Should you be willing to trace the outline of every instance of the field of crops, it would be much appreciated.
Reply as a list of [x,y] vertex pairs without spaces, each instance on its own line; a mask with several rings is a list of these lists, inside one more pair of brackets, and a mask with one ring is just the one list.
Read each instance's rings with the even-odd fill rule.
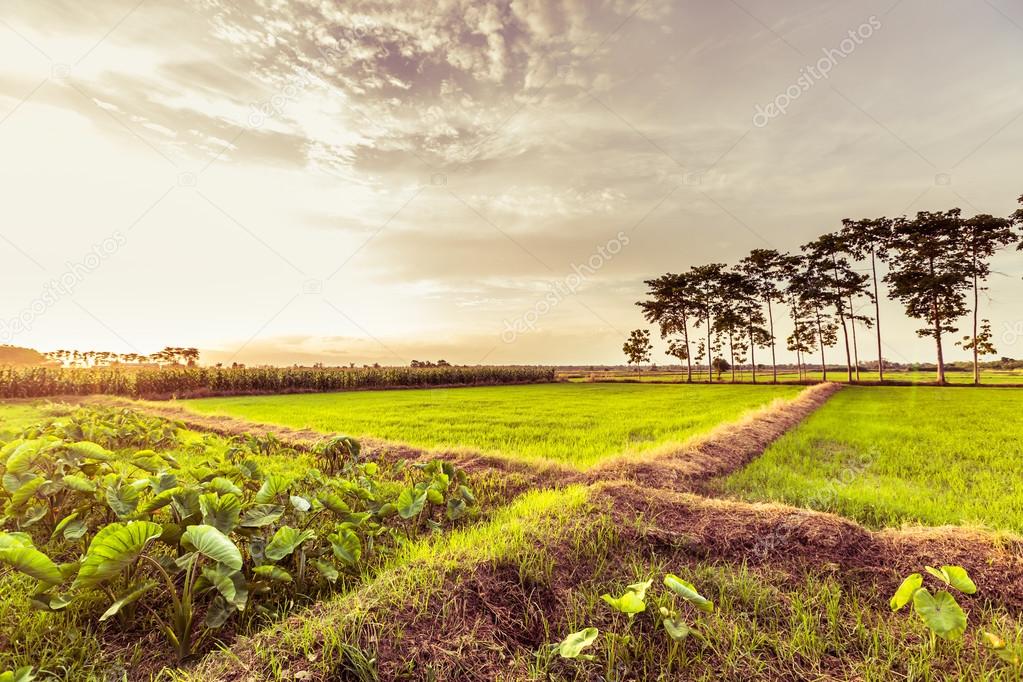
[[359,437],[373,437],[428,448],[462,448],[519,459],[551,459],[583,468],[611,455],[632,455],[660,447],[669,447],[779,399],[795,397],[798,387],[695,386],[587,385],[563,384],[400,392],[374,392],[202,399],[182,402],[190,409],[206,414],[240,417],[250,421],[319,430],[325,433],[344,431]]
[[842,391],[795,430],[773,444],[761,458],[726,481],[725,490],[752,500],[777,500],[839,513],[875,527],[912,522],[934,525],[976,524],[1023,533],[1023,446],[1019,418],[1023,408],[1023,391],[989,388],[942,389],[935,387],[851,387]]
[[[209,398],[103,407],[24,401],[0,405],[0,680],[230,680],[429,680],[864,679],[1018,679],[1023,672],[1023,598],[1017,573],[1023,554],[1013,532],[1023,532],[1023,450],[1015,417],[1023,406],[1023,391],[1004,388],[846,387],[831,395],[829,387],[566,383]],[[754,461],[722,478],[690,481],[700,457],[730,459],[733,448],[750,452]],[[213,429],[227,417],[265,435],[220,436],[186,428],[145,411],[177,414]],[[301,443],[275,426],[305,429]],[[430,449],[421,455],[391,443]],[[834,511],[850,520],[797,508]]]
[[481,385],[547,382],[554,380],[554,369],[538,367],[500,367],[496,366],[462,367],[320,368],[220,368],[198,367],[127,368],[36,368],[0,367],[0,399],[87,395],[98,394],[141,397],[335,391],[374,388],[394,388],[457,385]]

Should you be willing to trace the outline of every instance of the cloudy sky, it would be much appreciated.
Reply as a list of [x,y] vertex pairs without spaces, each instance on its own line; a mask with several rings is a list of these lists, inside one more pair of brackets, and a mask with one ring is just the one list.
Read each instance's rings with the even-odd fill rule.
[[[791,250],[846,218],[961,207],[968,212],[1009,214],[1023,189],[1023,7],[1012,0],[832,0],[438,0],[433,2],[228,0],[3,0],[0,27],[0,331],[4,342],[46,349],[72,347],[148,353],[167,345],[201,347],[206,361],[403,363],[417,357],[468,363],[619,363],[627,331],[644,325],[637,307],[645,278],[710,261],[732,262],[757,246]],[[986,309],[1003,354],[1023,356],[1023,256],[999,256]],[[931,346],[915,337],[896,304],[885,307],[890,359],[930,359]]]

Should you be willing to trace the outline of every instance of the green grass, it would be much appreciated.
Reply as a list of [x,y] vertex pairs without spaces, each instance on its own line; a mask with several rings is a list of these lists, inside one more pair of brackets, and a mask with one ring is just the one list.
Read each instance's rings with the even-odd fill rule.
[[634,384],[562,384],[453,389],[360,392],[223,398],[181,401],[186,408],[206,414],[228,415],[254,421],[329,432],[344,432],[357,437],[375,437],[426,448],[462,448],[526,459],[547,458],[583,468],[615,453],[633,454],[671,443],[678,443],[780,398],[792,398],[800,392],[797,386],[650,386]]
[[[580,486],[560,491],[533,492],[522,497],[485,524],[412,544],[369,584],[275,626],[226,652],[211,655],[196,669],[175,676],[180,682],[220,679],[243,665],[251,677],[268,680],[293,680],[297,671],[308,671],[312,679],[458,679],[483,661],[500,660],[504,680],[643,680],[860,679],[864,680],[1013,679],[978,640],[982,628],[1000,633],[1015,646],[1023,640],[1020,618],[983,603],[969,604],[969,633],[963,642],[932,642],[918,617],[889,612],[886,594],[826,571],[792,574],[769,568],[695,559],[682,540],[677,547],[636,543],[636,533],[657,526],[655,519],[635,519],[635,529],[622,527]],[[538,641],[552,644],[585,627],[598,627],[600,636],[586,652],[594,661],[562,661],[545,643],[533,648],[490,639],[490,617],[500,631],[532,633]],[[626,584],[652,579],[647,611],[631,620],[609,609],[601,594],[621,594]],[[663,576],[670,571],[689,581],[716,604],[713,613],[702,614],[684,605],[663,587]],[[677,645],[668,638],[655,614],[660,606],[678,610],[698,634]],[[496,573],[518,583],[508,592],[526,595],[502,600],[503,591],[485,578]],[[377,644],[390,654],[381,662]]]
[[1023,467],[1023,439],[1018,417],[1023,409],[1023,390],[987,388],[887,387],[850,387],[840,392],[796,429],[774,443],[761,458],[723,482],[724,490],[751,500],[774,500],[834,511],[876,528],[915,521],[927,525],[956,524],[980,524],[997,529],[1023,532]]

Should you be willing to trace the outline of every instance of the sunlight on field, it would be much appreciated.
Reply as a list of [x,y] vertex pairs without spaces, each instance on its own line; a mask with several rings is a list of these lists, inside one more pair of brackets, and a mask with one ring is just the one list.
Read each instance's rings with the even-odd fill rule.
[[609,455],[640,452],[669,442],[680,442],[780,398],[793,398],[801,389],[793,386],[647,386],[631,384],[557,384],[484,388],[361,392],[325,394],[223,398],[181,401],[187,408],[207,414],[229,415],[258,422],[375,437],[430,448],[462,447],[521,458],[550,458],[578,466],[588,466]]

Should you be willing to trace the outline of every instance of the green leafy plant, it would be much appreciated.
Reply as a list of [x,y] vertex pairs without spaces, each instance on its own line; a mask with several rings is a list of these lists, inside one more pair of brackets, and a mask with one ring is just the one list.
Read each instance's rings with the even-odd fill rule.
[[37,679],[31,666],[26,666],[13,671],[6,671],[0,672],[0,682],[31,682],[36,679]]
[[[934,636],[949,640],[959,639],[967,628],[967,616],[952,594],[945,589],[932,595],[923,585],[924,579],[922,574],[914,573],[905,578],[890,600],[891,611],[899,611],[912,602],[914,610]],[[959,566],[946,565],[936,569],[929,566],[925,567],[926,572],[946,585],[964,594],[975,594],[977,588],[965,569]]]
[[[379,484],[380,465],[357,459],[358,443],[345,437],[334,444],[349,453],[335,477],[312,470],[299,479],[262,474],[255,456],[289,457],[297,454],[275,437],[235,438],[221,455],[208,437],[189,444],[188,467],[162,448],[179,445],[176,425],[124,411],[81,409],[71,415],[15,433],[8,442],[0,442],[0,563],[36,581],[29,598],[33,608],[56,612],[75,604],[91,610],[99,593],[105,608],[96,620],[131,623],[147,617],[158,624],[181,661],[189,659],[222,625],[244,613],[269,613],[290,607],[297,597],[316,599],[320,592],[359,576],[376,556],[421,529],[437,530],[461,517],[476,502],[463,471],[440,460],[408,468],[404,485]],[[75,558],[62,565],[50,557]]]
[[647,606],[645,599],[646,592],[652,584],[652,579],[647,581],[634,583],[627,586],[625,591],[620,597],[613,597],[609,594],[602,594],[601,599],[614,609],[620,612],[628,615],[630,619],[634,618],[636,614],[644,612]]
[[565,637],[559,644],[555,645],[555,649],[562,658],[590,661],[594,660],[594,656],[590,654],[583,654],[582,651],[592,645],[598,637],[599,632],[597,628],[592,627],[588,627],[580,631],[572,633]]
[[1023,647],[1017,646],[1011,646],[1000,636],[994,633],[985,631],[983,634],[983,640],[986,646],[994,652],[998,658],[1019,674],[1023,669]]

